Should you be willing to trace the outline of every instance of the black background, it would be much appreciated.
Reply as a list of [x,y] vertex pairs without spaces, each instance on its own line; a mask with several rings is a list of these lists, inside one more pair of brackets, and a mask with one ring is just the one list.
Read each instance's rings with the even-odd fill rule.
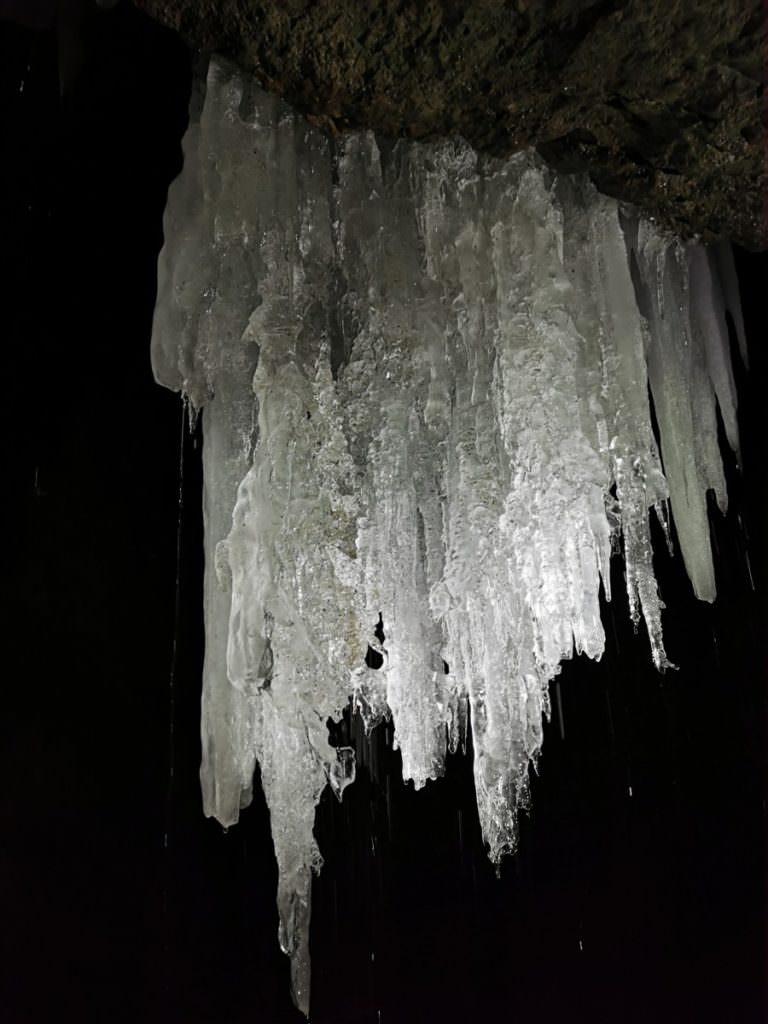
[[[179,41],[124,4],[82,19],[61,92],[57,32],[0,24],[1,253],[5,530],[0,789],[0,1019],[13,1022],[61,1021],[298,1022],[288,994],[288,963],[277,947],[276,870],[262,796],[229,833],[202,816],[198,785],[202,555],[198,437],[183,435],[183,507],[179,515],[181,402],[152,382],[149,341],[165,190],[179,168],[190,83],[189,59]],[[606,612],[608,648],[599,665],[579,659],[562,670],[534,790],[532,814],[522,822],[520,849],[496,877],[481,848],[469,757],[451,758],[446,778],[418,793],[402,785],[389,731],[380,728],[369,744],[351,724],[361,767],[341,806],[326,794],[318,810],[317,835],[327,863],[313,890],[313,1023],[406,1024],[423,1021],[682,1022],[753,1024],[765,1020],[765,618],[766,257],[737,252],[753,367],[739,374],[744,473],[729,464],[731,512],[714,518],[719,598],[713,608],[695,602],[680,562],[656,545],[668,653],[681,670],[660,677],[651,667],[646,636],[629,626],[620,564],[614,565],[614,603]]]

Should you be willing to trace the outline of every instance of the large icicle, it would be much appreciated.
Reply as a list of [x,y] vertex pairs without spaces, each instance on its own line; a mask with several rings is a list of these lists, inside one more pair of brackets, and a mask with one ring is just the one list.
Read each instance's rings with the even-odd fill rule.
[[[710,489],[723,510],[727,499],[717,437],[717,406],[731,446],[738,448],[735,395],[729,357],[726,308],[744,340],[730,253],[685,246],[600,194],[584,179],[556,177],[531,153],[505,161],[481,157],[460,141],[432,146],[383,142],[366,133],[332,142],[231,68],[213,61],[203,113],[186,134],[184,171],[169,193],[153,340],[156,378],[204,409],[206,659],[203,686],[203,787],[205,812],[230,825],[248,801],[257,760],[269,808],[279,872],[280,942],[291,957],[294,999],[308,1013],[311,873],[322,863],[312,832],[316,804],[327,781],[339,796],[354,776],[354,751],[330,747],[327,726],[352,699],[369,726],[391,713],[406,777],[418,787],[442,774],[445,753],[462,742],[471,710],[476,791],[483,834],[494,862],[515,846],[516,815],[527,798],[529,764],[539,753],[550,682],[575,650],[599,659],[604,647],[599,588],[609,600],[609,558],[622,545],[631,615],[646,624],[654,663],[667,667],[651,543],[650,510],[668,531],[668,501],[694,592],[708,601],[715,597],[706,500]],[[363,664],[369,643],[385,658],[380,672]],[[659,426],[660,453],[653,433],[649,385]],[[381,615],[384,641],[373,633]]]

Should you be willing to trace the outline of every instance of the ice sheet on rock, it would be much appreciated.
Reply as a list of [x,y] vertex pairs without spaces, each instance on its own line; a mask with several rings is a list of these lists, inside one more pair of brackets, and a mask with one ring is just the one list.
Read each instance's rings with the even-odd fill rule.
[[382,673],[386,702],[395,722],[395,742],[402,752],[404,777],[419,787],[441,774],[446,748],[446,727],[452,708],[441,655],[442,632],[430,613],[429,589],[442,570],[442,522],[439,498],[440,466],[433,456],[436,442],[424,417],[424,394],[430,379],[429,347],[442,346],[441,313],[432,284],[424,278],[413,207],[411,165],[406,147],[397,146],[388,153],[388,172],[385,178],[378,146],[370,134],[345,142],[338,160],[337,215],[339,219],[339,261],[345,294],[351,356],[340,377],[339,392],[362,499],[355,554],[361,575],[362,614],[370,629],[381,614],[386,635]]
[[[610,554],[622,547],[632,617],[646,624],[654,662],[666,665],[649,514],[666,527],[670,499],[685,563],[698,596],[714,598],[706,503],[711,488],[722,508],[727,498],[717,444],[716,401],[732,445],[737,443],[725,308],[740,328],[731,262],[663,237],[580,178],[558,178],[530,153],[502,161],[480,156],[461,142],[432,145],[384,142],[367,133],[330,141],[234,69],[213,61],[202,116],[186,134],[184,171],[170,191],[153,339],[153,361],[157,378],[205,407],[206,619],[202,778],[206,811],[228,825],[248,799],[255,761],[260,765],[279,870],[280,942],[291,958],[294,999],[308,1012],[311,875],[322,862],[312,832],[315,806],[327,781],[339,796],[354,776],[354,751],[330,747],[326,720],[340,717],[351,696],[368,726],[391,714],[406,777],[419,787],[442,774],[446,751],[462,744],[471,709],[476,793],[484,839],[494,862],[515,846],[517,813],[527,803],[529,767],[540,751],[551,681],[574,650],[598,659],[603,652],[600,593],[610,600]],[[379,671],[363,664],[369,645],[382,655]],[[653,432],[649,383],[659,423],[661,458]]]

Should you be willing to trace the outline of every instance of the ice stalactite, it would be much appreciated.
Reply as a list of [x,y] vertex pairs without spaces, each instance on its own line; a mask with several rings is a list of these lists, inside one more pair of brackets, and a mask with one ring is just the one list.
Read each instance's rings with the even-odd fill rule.
[[[599,591],[609,598],[611,554],[624,558],[631,615],[646,626],[654,663],[665,669],[660,599],[653,569],[650,514],[669,532],[669,505],[694,591],[706,601],[715,597],[706,500],[710,489],[723,509],[727,496],[716,434],[718,406],[730,444],[737,450],[736,399],[729,358],[726,302],[741,336],[737,289],[729,251],[710,252],[668,237],[579,178],[557,177],[531,152],[504,161],[479,155],[461,141],[430,145],[379,140],[367,133],[331,140],[231,67],[213,61],[203,111],[186,132],[184,170],[169,192],[153,340],[154,373],[203,411],[206,555],[202,781],[205,813],[230,826],[250,800],[255,763],[260,765],[279,869],[280,942],[291,958],[295,1003],[308,1012],[311,875],[322,863],[313,835],[314,810],[326,783],[339,794],[354,777],[354,751],[330,746],[326,721],[339,718],[351,697],[369,727],[391,713],[405,777],[419,787],[441,775],[446,752],[459,746],[471,714],[476,794],[483,834],[494,862],[515,847],[516,815],[527,800],[529,766],[539,753],[551,681],[574,650],[599,659],[604,647]],[[365,667],[369,644],[384,657],[381,671]],[[653,431],[649,384],[657,415],[661,452]],[[373,634],[381,614],[386,641]]]

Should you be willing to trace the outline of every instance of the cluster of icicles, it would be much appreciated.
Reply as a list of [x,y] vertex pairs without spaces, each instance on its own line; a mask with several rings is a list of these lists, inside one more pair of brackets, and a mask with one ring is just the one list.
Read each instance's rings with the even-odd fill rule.
[[[716,408],[735,451],[739,443],[725,309],[744,343],[731,252],[683,244],[596,191],[585,178],[557,176],[530,152],[503,161],[479,155],[461,141],[432,145],[383,141],[368,133],[331,140],[238,72],[214,60],[201,113],[187,129],[184,170],[169,192],[153,340],[154,374],[203,412],[206,648],[202,714],[204,811],[229,826],[249,802],[256,761],[268,804],[279,873],[280,941],[291,958],[295,1002],[308,1013],[310,880],[322,861],[312,833],[316,804],[327,783],[340,795],[354,775],[354,752],[329,745],[327,719],[339,719],[351,699],[369,727],[391,714],[405,777],[419,787],[441,774],[446,753],[461,743],[471,714],[476,794],[483,834],[494,862],[515,847],[516,814],[527,798],[529,766],[540,750],[550,682],[574,651],[599,659],[605,645],[599,598],[610,599],[609,559],[623,556],[631,615],[646,627],[657,668],[667,666],[652,555],[649,515],[667,528],[670,504],[683,558],[696,595],[711,602],[715,595],[706,492],[726,507]],[[365,666],[369,645],[384,658],[380,671]],[[652,431],[649,384],[658,423],[661,452]],[[386,640],[374,634],[381,614]]]

